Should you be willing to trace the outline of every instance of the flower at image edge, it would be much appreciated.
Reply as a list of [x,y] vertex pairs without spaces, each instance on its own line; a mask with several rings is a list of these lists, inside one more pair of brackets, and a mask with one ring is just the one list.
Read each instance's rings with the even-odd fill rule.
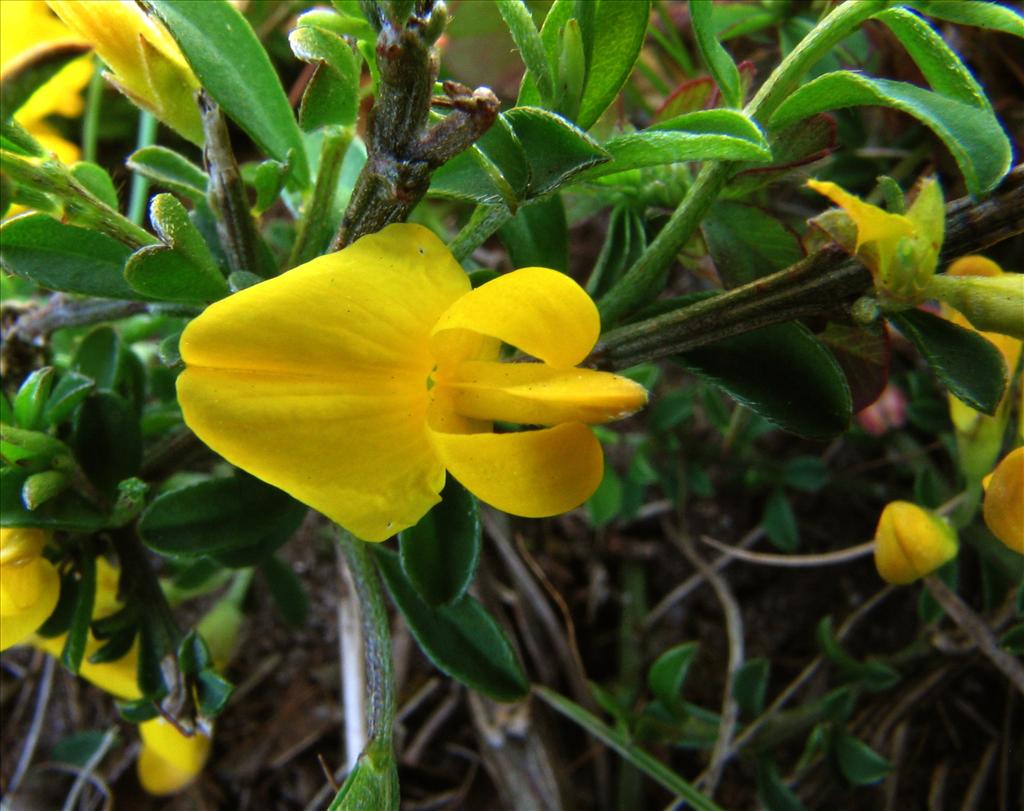
[[25,641],[44,623],[56,607],[60,591],[60,578],[54,565],[41,555],[47,536],[42,530],[18,528],[1,528],[0,533],[0,651]]
[[886,505],[880,517],[875,534],[874,559],[878,573],[888,583],[902,585],[910,583],[933,572],[956,556],[958,551],[958,540],[955,531],[944,519],[935,513],[910,502],[896,501]]
[[1018,447],[1003,458],[986,481],[986,487],[983,510],[984,519],[992,533],[1009,548],[1019,554],[1024,555],[1024,447]]
[[[480,499],[504,511],[530,517],[553,515],[577,507],[596,490],[603,473],[603,451],[588,425],[625,417],[646,404],[646,390],[624,377],[574,366],[586,358],[599,336],[600,322],[595,305],[567,275],[541,267],[516,270],[473,290],[463,270],[435,235],[415,224],[394,224],[349,246],[211,305],[181,336],[181,354],[187,368],[178,379],[178,395],[186,422],[203,441],[233,464],[292,494],[366,541],[380,541],[417,522],[439,499],[447,470]],[[512,345],[541,363],[499,363],[503,343]],[[546,427],[510,433],[494,433],[494,422]]]
[[139,729],[142,745],[136,765],[137,773],[141,785],[149,794],[160,796],[177,793],[193,782],[202,770],[210,754],[211,738],[197,730],[191,735],[186,736],[161,716],[139,724]]

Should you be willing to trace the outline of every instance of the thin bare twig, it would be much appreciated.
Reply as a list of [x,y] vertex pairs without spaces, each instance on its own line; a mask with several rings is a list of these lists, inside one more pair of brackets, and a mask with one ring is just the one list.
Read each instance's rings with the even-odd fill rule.
[[93,779],[95,770],[117,738],[117,726],[112,726],[106,730],[99,745],[78,773],[62,807],[62,811],[73,811],[80,795],[87,783]]
[[8,794],[13,795],[24,776],[30,764],[36,748],[46,713],[55,670],[55,659],[47,655],[44,660],[43,671],[40,681],[33,715],[23,748],[13,775],[8,786]]
[[338,576],[344,585],[337,603],[340,670],[345,734],[345,758],[347,771],[354,768],[367,742],[365,655],[361,622],[354,583],[339,549],[337,560]]
[[746,562],[776,567],[805,568],[841,564],[872,554],[875,544],[873,540],[851,547],[827,553],[799,555],[764,553],[743,550],[718,541],[703,534],[699,539],[704,543],[730,556]]

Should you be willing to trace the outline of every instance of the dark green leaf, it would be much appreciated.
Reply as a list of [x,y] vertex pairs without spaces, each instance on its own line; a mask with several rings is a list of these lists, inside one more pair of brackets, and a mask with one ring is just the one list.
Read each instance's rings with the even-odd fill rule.
[[290,536],[305,515],[306,508],[283,492],[247,475],[239,474],[230,478],[212,479],[162,493],[147,507],[139,521],[139,530],[144,542],[151,548],[166,555],[192,557],[207,554],[242,550],[248,547],[278,546]]
[[858,412],[876,401],[888,384],[891,355],[890,333],[884,321],[877,327],[868,328],[834,322],[829,322],[824,330],[816,336],[832,353],[842,369],[850,389],[854,413]]
[[204,640],[195,630],[191,630],[179,644],[177,655],[178,666],[183,676],[194,676],[210,666],[212,661],[209,650]]
[[75,416],[73,442],[77,461],[92,483],[109,498],[114,496],[119,482],[135,475],[141,466],[142,456],[142,439],[138,415],[126,399],[112,392],[101,391],[92,394],[84,400]]
[[138,639],[138,649],[137,678],[138,686],[144,697],[151,698],[158,698],[166,695],[168,688],[162,668],[162,662],[165,655],[170,652],[171,644],[159,619],[143,614],[140,620]]
[[586,83],[575,120],[580,129],[588,130],[615,99],[631,73],[644,41],[650,12],[650,0],[600,0],[599,4],[584,4],[594,8],[592,28],[593,37],[586,36],[587,72]]
[[708,249],[723,284],[728,288],[738,286],[787,267],[803,258],[805,254],[802,244],[796,233],[779,220],[757,207],[731,201],[723,200],[714,204],[701,226]]
[[818,492],[828,483],[828,470],[825,464],[820,458],[812,456],[800,456],[788,460],[784,463],[782,473],[782,481],[785,486],[808,493]]
[[644,220],[641,214],[628,205],[620,205],[613,208],[604,244],[586,286],[587,293],[596,299],[607,292],[635,262],[647,247],[647,241]]
[[517,107],[505,114],[524,150],[530,172],[528,191],[529,197],[536,197],[556,190],[590,167],[608,161],[610,157],[608,152],[582,131],[558,116],[539,108]]
[[28,510],[22,501],[21,494],[27,475],[23,470],[7,467],[0,471],[0,527],[33,528],[79,532],[91,532],[108,525],[109,519],[105,513],[72,490],[67,490],[34,510]]
[[806,811],[804,807],[798,798],[786,784],[773,761],[765,758],[759,762],[757,775],[758,793],[758,800],[766,811]]
[[83,769],[100,750],[107,738],[108,733],[102,730],[88,730],[64,737],[54,745],[50,753],[50,761],[67,764]]
[[214,717],[224,710],[234,690],[234,686],[226,679],[221,676],[213,669],[207,668],[198,674],[196,681],[196,686],[198,701],[198,708],[201,715],[207,718]]
[[326,811],[399,811],[400,793],[397,766],[394,757],[390,752],[384,753],[380,751],[380,744],[371,743],[363,752],[328,807]]
[[994,413],[1002,397],[1006,384],[1007,372],[1004,360],[995,346],[976,331],[966,329],[930,313],[920,310],[909,310],[889,317],[895,326],[918,348],[944,386],[955,396],[971,407],[990,415]]
[[44,214],[31,214],[10,220],[0,227],[0,264],[5,270],[50,290],[119,299],[139,299],[143,297],[129,286],[123,276],[124,265],[131,251],[127,246],[98,232],[61,223]]
[[749,719],[757,717],[763,711],[771,664],[770,658],[758,658],[745,661],[736,672],[733,679],[732,692],[744,716]]
[[674,646],[660,655],[650,667],[647,677],[649,688],[656,698],[668,709],[677,715],[681,715],[682,703],[681,693],[690,666],[698,651],[698,643],[690,642]]
[[141,248],[131,255],[126,264],[124,272],[125,278],[132,288],[148,298],[171,302],[189,304],[206,304],[221,298],[228,293],[228,286],[222,275],[214,276],[193,263],[182,252],[163,245],[154,245]]
[[78,580],[71,620],[66,639],[60,657],[62,665],[72,673],[78,673],[86,648],[96,592],[96,565],[95,558],[87,552],[82,555],[77,568]]
[[14,399],[13,406],[15,420],[18,426],[28,429],[37,429],[40,425],[46,400],[49,396],[56,376],[54,368],[49,366],[33,371],[22,383]]
[[727,191],[731,196],[744,197],[759,189],[780,179],[795,168],[820,159],[833,152],[837,145],[837,126],[833,115],[821,114],[788,126],[769,134],[768,140],[772,159],[770,163],[746,163],[738,167],[738,173],[728,184]]
[[592,525],[599,528],[604,526],[619,516],[623,507],[623,484],[613,466],[606,461],[602,479],[597,489],[587,501],[586,506]]
[[691,0],[689,4],[691,22],[698,46],[706,66],[718,85],[725,104],[730,107],[737,108],[744,106],[739,72],[732,58],[720,43],[713,27],[712,14],[712,3],[701,0]]
[[843,730],[835,732],[832,738],[832,751],[844,777],[854,786],[867,785],[879,782],[892,772],[893,768],[892,764],[861,741]]
[[513,267],[520,268],[540,266],[568,272],[568,235],[565,209],[560,196],[555,195],[520,208],[514,217],[504,224],[498,233],[509,254]]
[[500,701],[517,700],[527,693],[529,684],[513,649],[501,628],[479,603],[467,594],[452,605],[433,608],[420,599],[411,583],[406,579],[397,554],[378,546],[374,550],[379,569],[395,603],[408,623],[412,634],[428,658],[441,670],[455,679]]
[[836,71],[819,77],[798,89],[779,106],[771,120],[771,127],[778,128],[824,111],[853,106],[870,105],[890,107],[911,115],[930,128],[945,144],[956,160],[972,195],[981,196],[995,188],[1010,169],[1012,158],[1010,143],[1000,124],[989,108],[976,106],[906,83],[876,78],[848,71]]
[[51,393],[44,407],[43,416],[45,422],[51,426],[56,426],[69,417],[75,408],[89,393],[94,388],[95,384],[91,378],[76,372],[68,371],[63,374]]
[[120,205],[116,189],[111,177],[104,168],[94,163],[82,161],[74,164],[71,168],[72,175],[88,192],[115,211],[119,211]]
[[121,718],[125,721],[132,724],[139,724],[160,716],[160,712],[158,707],[150,698],[144,698],[133,701],[127,701],[123,702],[115,701],[115,706]]
[[784,429],[803,436],[822,439],[841,433],[848,427],[851,414],[850,393],[841,369],[832,356],[805,327],[795,322],[764,328],[702,348],[683,353],[678,359],[688,369],[722,388],[737,401]]
[[128,654],[135,642],[138,630],[134,626],[114,633],[97,649],[88,657],[88,661],[93,664],[101,664],[116,661],[123,658]]
[[192,200],[205,199],[209,178],[202,169],[178,153],[161,146],[149,146],[136,151],[127,159],[127,166],[134,171],[150,179],[156,184]]
[[831,616],[826,616],[817,625],[817,640],[824,656],[838,666],[847,679],[860,682],[865,689],[873,692],[885,690],[897,683],[900,678],[899,673],[891,667],[875,660],[859,661],[847,652],[835,635]]
[[169,0],[151,0],[148,5],[168,28],[204,88],[234,121],[240,125],[269,155],[281,161],[287,161],[289,150],[294,150],[294,175],[301,186],[309,185],[309,173],[301,134],[273,65],[249,24],[241,14],[225,0],[207,0],[201,3],[182,3]]
[[481,529],[476,499],[450,476],[441,494],[442,501],[436,505],[414,526],[399,533],[401,563],[404,574],[421,599],[432,607],[454,603],[465,594],[474,577],[480,553]]
[[290,565],[275,555],[270,555],[261,563],[261,569],[278,610],[286,622],[294,627],[301,627],[305,624],[309,611],[309,600],[304,586],[301,580],[295,573]]
[[82,340],[76,350],[71,362],[71,369],[80,376],[94,381],[97,388],[107,391],[113,391],[118,385],[123,377],[124,365],[120,339],[112,327],[106,326],[99,326],[90,331]]
[[[576,0],[555,0],[549,8],[540,32],[546,58],[547,65],[553,66],[558,62],[560,33],[576,12]],[[539,91],[536,78],[531,70],[527,70],[523,77],[516,105],[521,106],[549,104]]]
[[[9,119],[27,102],[32,95],[71,62],[89,52],[90,46],[83,42],[50,42],[45,44],[45,38],[40,37],[34,47],[21,53],[17,59],[10,59],[11,54],[5,57],[5,72],[0,83],[0,110],[4,119]],[[13,19],[8,25],[17,26]]]
[[525,198],[531,171],[523,147],[505,116],[500,114],[494,124],[477,143],[440,167],[431,177],[430,193],[435,196],[465,200],[490,205],[504,203],[511,211]]
[[782,488],[776,488],[767,499],[762,518],[762,525],[770,541],[779,549],[786,552],[794,552],[799,545],[799,528],[786,494]]
[[554,103],[555,97],[552,65],[555,60],[550,60],[543,41],[523,0],[496,0],[498,9],[508,28],[513,40],[519,51],[525,65],[538,90],[540,98],[545,107],[551,107]]

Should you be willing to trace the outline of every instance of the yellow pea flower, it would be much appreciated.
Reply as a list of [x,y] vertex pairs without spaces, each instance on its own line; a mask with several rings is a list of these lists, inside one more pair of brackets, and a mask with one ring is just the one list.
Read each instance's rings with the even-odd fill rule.
[[856,229],[856,239],[853,245],[842,246],[859,257],[873,275],[876,293],[882,305],[891,309],[906,309],[921,303],[927,296],[928,285],[934,274],[944,236],[944,203],[940,187],[934,179],[926,179],[921,183],[916,197],[905,214],[894,214],[872,205],[849,193],[836,183],[807,180],[807,186],[835,202],[851,220]]
[[199,110],[194,94],[199,88],[199,83],[174,40],[160,22],[148,16],[134,0],[47,0],[49,6],[67,25],[91,44],[110,70],[105,76],[115,87],[135,103],[194,143],[203,144],[203,133]]
[[875,535],[874,559],[878,573],[887,582],[900,585],[912,582],[931,573],[956,556],[958,549],[958,540],[955,531],[943,518],[931,511],[909,502],[895,501],[886,505],[879,519]]
[[1024,447],[1018,447],[1004,457],[987,481],[983,510],[985,522],[994,535],[1009,548],[1019,554],[1024,555]]
[[138,725],[142,744],[136,766],[137,774],[141,785],[150,794],[160,796],[177,793],[192,783],[201,772],[208,758],[211,747],[211,738],[197,729],[192,735],[185,735],[163,717],[157,717]]
[[[381,541],[418,521],[439,499],[447,471],[482,500],[506,512],[529,517],[551,516],[578,506],[595,491],[604,471],[601,447],[588,425],[625,417],[646,404],[646,390],[626,378],[575,366],[588,355],[599,335],[600,323],[595,304],[569,276],[544,268],[522,268],[472,290],[466,274],[439,239],[420,225],[394,224],[336,253],[324,256],[214,304],[185,329],[180,352],[187,368],[178,379],[178,395],[186,422],[202,440],[232,463],[316,508],[365,541]],[[542,362],[498,363],[503,341]],[[494,421],[546,426],[536,430],[496,434]]]
[[60,591],[60,578],[53,564],[41,555],[47,535],[39,529],[13,528],[1,528],[0,533],[0,651],[25,641],[45,622],[56,606]]
[[[1022,340],[996,332],[980,332],[982,336],[994,344],[1004,358],[1011,380],[994,415],[985,415],[968,406],[952,395],[948,396],[950,414],[956,433],[960,467],[969,481],[976,482],[991,471],[1001,450],[1011,404],[1012,377],[1021,356]],[[1017,277],[1024,281],[1024,275],[1004,273],[995,262],[980,256],[968,256],[956,260],[943,275],[951,279],[1000,279],[1004,277]],[[968,319],[955,308],[955,304],[943,302],[942,309],[945,319],[967,329],[975,329]],[[1024,302],[1020,316],[1024,319]],[[944,277],[936,275],[935,282]]]
[[[77,161],[80,153],[77,145],[65,139],[45,121],[51,114],[74,118],[82,113],[83,103],[80,92],[88,82],[93,71],[88,57],[71,62],[35,92],[16,112],[15,119],[44,147],[66,163]],[[5,78],[41,51],[53,46],[83,41],[48,10],[44,0],[18,0],[14,2],[0,2],[0,79]]]

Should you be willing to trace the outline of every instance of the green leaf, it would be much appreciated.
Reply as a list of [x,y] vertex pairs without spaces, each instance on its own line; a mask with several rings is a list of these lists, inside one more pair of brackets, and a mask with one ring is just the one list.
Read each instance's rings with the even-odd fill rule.
[[528,196],[535,197],[553,192],[590,167],[609,160],[609,153],[584,132],[558,116],[538,108],[516,107],[505,114],[524,151],[529,168]]
[[55,371],[53,367],[47,366],[32,372],[22,383],[14,399],[13,407],[16,424],[22,428],[31,429],[39,428],[46,400],[49,396],[55,379]]
[[587,37],[587,79],[575,121],[581,129],[588,130],[615,99],[632,72],[645,38],[650,12],[650,0],[600,0],[596,5],[592,26],[593,38]]
[[978,0],[907,0],[906,4],[931,17],[957,23],[999,31],[1024,38],[1024,16],[1011,7],[1000,2],[978,2]]
[[763,710],[772,660],[765,658],[758,658],[745,661],[736,672],[733,678],[732,693],[744,716],[749,719],[756,718]]
[[309,599],[302,582],[290,565],[275,555],[270,555],[262,562],[260,569],[266,579],[271,595],[283,619],[292,627],[301,627],[305,625],[309,612]]
[[589,180],[631,169],[696,160],[721,160],[767,162],[772,157],[763,134],[754,122],[738,111],[726,110],[708,110],[685,114],[662,122],[649,129],[616,137],[603,144],[612,160],[585,172],[580,179]]
[[[252,213],[256,216],[260,216],[270,208],[278,199],[290,176],[290,165],[270,159],[254,165],[250,174],[244,179],[256,191],[256,199],[252,207]],[[246,271],[235,271],[240,273]]]
[[379,743],[371,741],[366,750],[362,753],[330,804],[326,811],[399,811],[400,803],[400,794],[398,774],[394,754],[386,749]]
[[697,653],[699,645],[696,641],[677,645],[662,653],[651,666],[647,675],[648,686],[653,694],[664,706],[678,715],[682,715],[682,703],[681,692],[691,664]]
[[606,462],[602,479],[597,489],[586,502],[587,511],[592,525],[599,528],[605,526],[621,514],[623,506],[623,486],[622,481],[612,465]]
[[127,160],[127,165],[131,170],[148,178],[156,184],[194,201],[205,199],[209,181],[207,174],[199,167],[178,153],[162,146],[147,146],[133,153]]
[[194,676],[211,665],[212,659],[207,645],[200,635],[194,629],[189,631],[178,647],[177,654],[177,661],[181,673],[186,676]]
[[75,163],[70,170],[74,178],[92,195],[115,211],[121,209],[116,189],[112,179],[104,168],[94,163],[84,161]]
[[498,233],[509,254],[513,267],[520,268],[541,266],[568,273],[569,259],[568,230],[564,205],[560,196],[553,195],[548,198],[540,200],[519,209],[515,216],[504,224]]
[[884,663],[869,659],[862,662],[850,655],[841,644],[835,634],[831,616],[825,616],[819,623],[816,631],[818,643],[824,656],[839,667],[846,679],[859,682],[867,691],[876,692],[886,690],[900,681],[900,673]]
[[32,528],[78,532],[91,532],[109,525],[109,518],[105,513],[72,490],[67,490],[33,510],[29,510],[22,500],[22,492],[28,473],[17,468],[5,467],[0,472],[0,526],[11,528]]
[[144,297],[129,286],[123,276],[123,268],[131,252],[130,248],[103,234],[91,230],[63,224],[44,214],[30,214],[7,221],[0,228],[0,265],[4,270],[50,290],[119,299],[140,299]]
[[737,167],[737,174],[729,181],[726,191],[729,196],[743,198],[755,191],[779,180],[796,168],[825,157],[835,151],[837,144],[837,125],[834,117],[828,114],[818,114],[810,118],[782,128],[768,134],[768,141],[772,159],[770,163],[745,163]]
[[225,0],[206,0],[200,3],[183,3],[170,0],[151,0],[148,5],[168,28],[204,88],[234,121],[240,125],[269,155],[281,161],[287,161],[289,150],[294,150],[294,175],[301,186],[308,186],[310,178],[301,134],[284,91],[269,57],[245,18]]
[[421,599],[403,571],[397,554],[376,545],[374,551],[379,570],[396,605],[408,623],[411,633],[427,657],[443,672],[466,685],[500,701],[517,700],[526,694],[529,684],[513,649],[501,628],[485,609],[468,594],[453,604],[434,608]]
[[231,683],[210,667],[200,672],[196,679],[196,687],[198,702],[198,708],[201,715],[207,718],[211,718],[221,713],[228,703],[235,688]]
[[[560,32],[576,12],[576,0],[554,0],[547,12],[540,34],[546,57],[546,64],[554,66],[558,61]],[[550,105],[544,99],[538,88],[537,81],[532,71],[527,70],[523,77],[516,106]]]
[[[19,59],[10,60],[10,55],[5,57],[6,69],[0,85],[0,109],[4,119],[10,119],[29,99],[32,95],[71,62],[89,52],[91,46],[82,42],[62,42],[36,46],[30,50],[22,52]],[[16,26],[12,19],[9,25]]]
[[303,94],[300,110],[299,122],[304,130],[311,131],[323,126],[350,126],[355,124],[359,100],[359,86],[361,59],[338,34],[318,27],[306,25],[294,29],[289,36],[289,42],[296,57],[308,63],[316,65],[314,72]]
[[526,196],[527,185],[530,178],[530,170],[524,149],[504,114],[500,114],[494,124],[477,143],[440,167],[431,177],[430,193],[434,196],[465,200],[487,205],[503,204],[513,211]]
[[734,399],[785,430],[811,438],[824,439],[841,433],[848,427],[851,415],[850,393],[840,367],[832,356],[802,324],[787,323],[764,328],[681,354],[677,359],[689,370],[722,388]]
[[82,377],[91,379],[99,390],[113,391],[122,379],[124,366],[120,338],[112,327],[103,325],[93,329],[83,337],[72,358],[71,370]]
[[21,493],[22,501],[27,509],[33,511],[57,496],[67,488],[70,483],[70,479],[66,473],[55,470],[47,470],[29,475],[22,487]]
[[884,321],[869,328],[829,321],[826,328],[816,336],[832,353],[842,369],[850,388],[854,413],[859,412],[877,400],[888,384],[891,355],[891,344],[888,328]]
[[692,28],[704,62],[717,83],[724,101],[728,107],[739,108],[743,106],[742,90],[739,71],[732,58],[720,43],[713,26],[712,15],[712,3],[705,0],[691,0],[689,6]]
[[31,157],[44,157],[47,153],[25,128],[12,118],[0,115],[0,149],[19,155]]
[[96,593],[96,562],[93,556],[85,552],[79,561],[77,586],[71,621],[60,658],[62,665],[72,673],[77,674],[85,653]]
[[436,505],[414,526],[399,533],[401,563],[404,574],[422,600],[432,606],[454,603],[465,594],[473,579],[479,559],[481,542],[481,527],[475,498],[453,478],[449,478],[441,494],[442,501]]
[[554,83],[552,75],[552,64],[554,60],[550,61],[545,46],[531,16],[528,8],[523,0],[495,0],[498,10],[506,24],[527,69],[537,88],[544,107],[551,107],[554,102]]
[[708,249],[723,284],[728,288],[738,286],[787,267],[799,261],[805,254],[801,241],[794,231],[777,219],[758,207],[722,199],[713,205],[701,226]]
[[[55,744],[51,750],[49,759],[58,763],[68,764],[83,770],[92,758],[107,744],[107,737],[108,733],[103,730],[86,730],[63,738]],[[116,731],[112,734],[117,735]]]
[[994,414],[1005,389],[1007,372],[1004,360],[994,345],[974,330],[968,330],[930,313],[920,310],[909,310],[890,316],[890,320],[920,351],[945,387],[955,396],[971,407],[990,415]]
[[854,786],[869,785],[879,782],[893,771],[893,765],[867,745],[844,730],[839,730],[832,736],[831,747],[834,756],[844,777]]
[[162,493],[144,511],[139,521],[139,532],[147,546],[165,555],[189,557],[237,550],[269,543],[280,545],[292,534],[305,515],[306,508],[285,493],[250,476],[240,473],[232,477],[207,480]]
[[778,128],[824,111],[854,106],[869,105],[891,107],[914,117],[930,128],[945,144],[956,160],[971,194],[977,196],[984,195],[996,187],[1011,167],[1012,153],[1010,143],[999,122],[988,107],[978,107],[907,83],[875,78],[848,71],[836,71],[821,76],[796,90],[777,109],[771,119],[771,128]]
[[83,401],[76,414],[73,429],[73,442],[77,461],[92,483],[107,496],[112,498],[116,492],[118,483],[136,474],[141,466],[142,456],[142,440],[138,414],[127,400],[119,395],[108,391],[100,391],[92,394]]
[[647,242],[644,220],[641,214],[630,206],[625,204],[615,206],[612,211],[604,244],[586,285],[587,292],[595,300],[608,291],[637,260],[646,248]]
[[820,491],[828,482],[829,475],[827,467],[820,458],[813,456],[800,456],[788,460],[784,463],[782,471],[782,483],[786,486],[803,492],[812,493]]
[[775,488],[767,499],[762,517],[762,525],[771,543],[779,549],[785,552],[794,552],[799,545],[799,527],[785,492],[782,488]]
[[764,807],[765,811],[805,811],[805,808],[798,798],[786,784],[773,761],[764,758],[758,763],[757,782],[758,802]]

